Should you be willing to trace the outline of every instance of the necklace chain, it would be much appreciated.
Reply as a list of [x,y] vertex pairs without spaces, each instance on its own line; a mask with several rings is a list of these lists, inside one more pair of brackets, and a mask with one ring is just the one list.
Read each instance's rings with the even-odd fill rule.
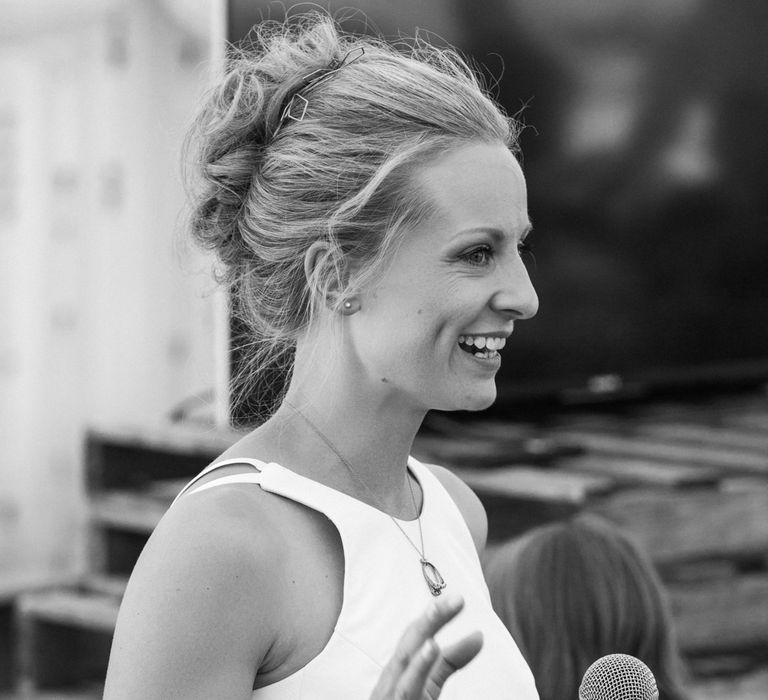
[[[291,403],[286,400],[283,402],[298,415],[328,447],[344,465],[352,477],[366,492],[378,508],[384,512],[383,508],[379,505],[378,500],[365,482],[355,471],[347,460],[341,454],[328,437],[303,413]],[[418,526],[421,549],[419,549],[397,520],[391,514],[386,513],[401,532],[409,543],[419,555],[422,561],[426,561],[420,514],[416,502],[410,475],[406,472],[406,477],[413,506]]]
[[417,506],[410,475],[406,470],[406,477],[418,527],[421,549],[419,549],[397,520],[379,506],[378,500],[366,483],[355,471],[351,465],[343,456],[327,436],[305,415],[296,407],[288,401],[284,400],[285,404],[306,423],[315,434],[320,438],[342,463],[356,483],[360,484],[376,506],[390,518],[400,531],[410,545],[419,555],[423,575],[429,589],[433,596],[438,596],[446,586],[445,581],[436,567],[426,558],[424,544],[421,515]]

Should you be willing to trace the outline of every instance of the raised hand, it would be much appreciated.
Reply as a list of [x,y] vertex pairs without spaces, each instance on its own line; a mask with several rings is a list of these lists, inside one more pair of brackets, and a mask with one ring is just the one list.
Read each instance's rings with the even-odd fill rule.
[[483,641],[482,635],[479,630],[440,650],[433,637],[442,627],[459,613],[464,604],[462,598],[448,596],[431,605],[424,613],[408,626],[400,639],[392,657],[384,668],[369,700],[437,700],[446,680],[455,672],[467,665],[480,651]]

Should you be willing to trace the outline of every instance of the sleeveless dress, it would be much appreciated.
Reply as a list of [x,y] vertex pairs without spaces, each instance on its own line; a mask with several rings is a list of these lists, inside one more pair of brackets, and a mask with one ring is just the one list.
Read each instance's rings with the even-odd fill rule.
[[[278,464],[240,458],[215,463],[202,472],[181,491],[177,499],[189,489],[189,495],[225,484],[250,483],[323,513],[339,531],[345,562],[342,607],[332,635],[323,650],[300,670],[268,686],[254,690],[251,700],[367,700],[404,630],[434,600],[423,577],[419,556],[392,521],[389,515],[350,496],[302,476]],[[411,457],[407,465],[424,492],[421,519],[426,556],[440,572],[448,585],[444,591],[463,595],[465,608],[435,636],[440,647],[479,628],[484,634],[484,646],[476,658],[446,681],[440,700],[539,700],[532,674],[510,634],[493,610],[472,536],[455,502],[429,468]],[[216,468],[236,464],[253,466],[254,472],[225,476],[195,488],[193,483]],[[414,543],[419,544],[418,521],[397,521]]]

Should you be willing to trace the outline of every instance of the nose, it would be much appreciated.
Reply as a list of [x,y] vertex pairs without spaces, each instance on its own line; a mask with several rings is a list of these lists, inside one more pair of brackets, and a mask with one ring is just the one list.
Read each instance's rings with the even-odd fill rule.
[[500,279],[498,288],[491,298],[491,307],[497,312],[511,319],[518,320],[529,319],[536,315],[539,305],[538,297],[527,269],[521,259],[517,256],[510,269],[500,270]]

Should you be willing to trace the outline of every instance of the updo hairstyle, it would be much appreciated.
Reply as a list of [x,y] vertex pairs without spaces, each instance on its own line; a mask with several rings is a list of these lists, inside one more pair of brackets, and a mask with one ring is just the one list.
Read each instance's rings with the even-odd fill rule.
[[[448,150],[473,141],[500,142],[516,150],[518,128],[485,93],[476,74],[454,50],[437,48],[419,40],[395,47],[379,39],[344,34],[328,15],[312,12],[286,23],[266,22],[254,28],[248,48],[232,50],[223,78],[207,95],[188,135],[186,149],[192,177],[189,227],[197,242],[215,251],[220,262],[219,277],[231,293],[232,311],[248,328],[246,377],[239,377],[243,394],[258,388],[258,375],[291,353],[298,336],[310,326],[318,303],[338,310],[347,292],[366,287],[382,270],[401,236],[428,214],[428,206],[410,184],[413,171]],[[308,281],[304,266],[305,252],[317,241],[325,243],[325,252]],[[303,120],[280,119],[287,105],[298,92],[308,101]],[[316,76],[346,59],[341,67],[317,81]]]

